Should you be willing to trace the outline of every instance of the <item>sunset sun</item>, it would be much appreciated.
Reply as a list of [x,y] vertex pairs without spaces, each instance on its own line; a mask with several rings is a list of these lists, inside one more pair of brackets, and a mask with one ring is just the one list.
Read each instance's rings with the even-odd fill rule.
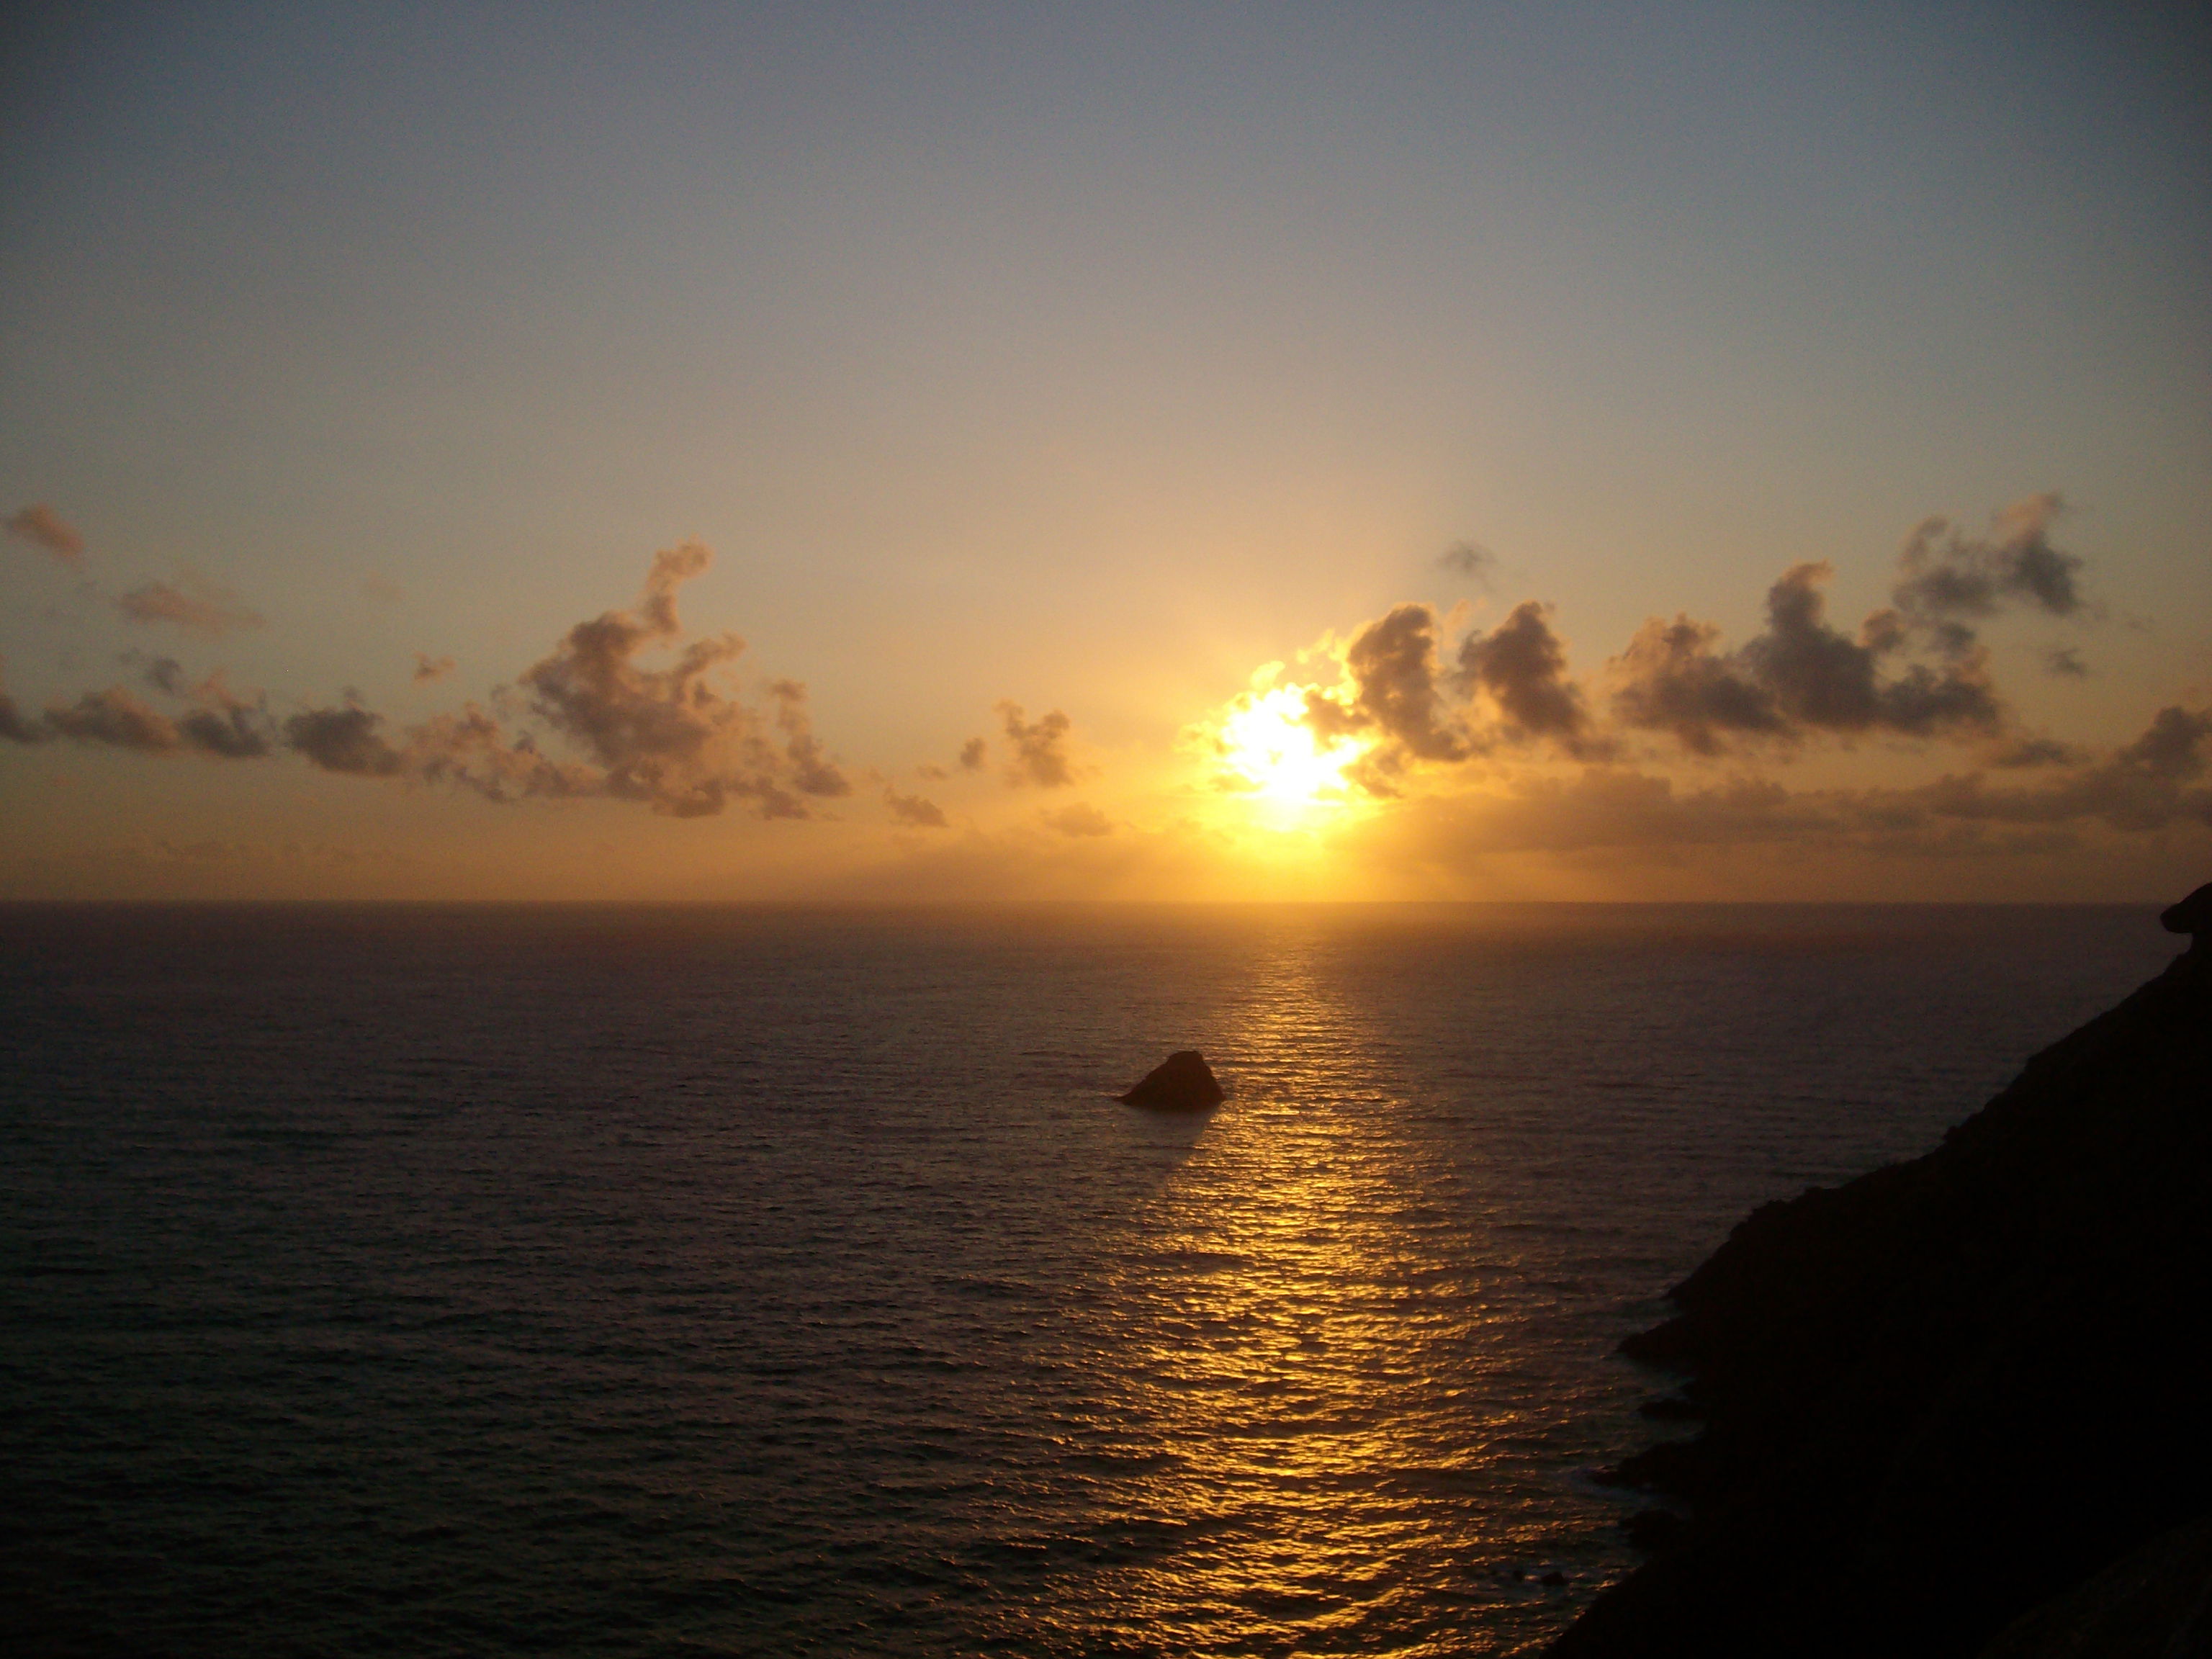
[[1348,738],[1324,741],[1305,720],[1304,687],[1283,685],[1249,691],[1231,703],[1215,730],[1212,744],[1219,763],[1218,781],[1224,787],[1254,797],[1271,810],[1269,817],[1304,816],[1312,810],[1342,804],[1349,796],[1345,771],[1358,757],[1362,746]]

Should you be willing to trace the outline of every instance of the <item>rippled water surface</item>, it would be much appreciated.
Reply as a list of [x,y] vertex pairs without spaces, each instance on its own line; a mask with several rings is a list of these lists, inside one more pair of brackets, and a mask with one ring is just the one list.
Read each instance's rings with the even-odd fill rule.
[[[1608,1352],[1751,1205],[1923,1149],[2045,1044],[2158,969],[2171,945],[2140,909],[1498,907],[950,910],[0,908],[0,1633],[14,1650],[198,1654],[1512,1653],[1531,1650],[1627,1565],[1618,1500],[1586,1478],[1648,1432],[1632,1407],[1652,1384]],[[1232,1092],[1211,1115],[1140,1114],[1109,1098],[1174,1048],[1202,1048]]]

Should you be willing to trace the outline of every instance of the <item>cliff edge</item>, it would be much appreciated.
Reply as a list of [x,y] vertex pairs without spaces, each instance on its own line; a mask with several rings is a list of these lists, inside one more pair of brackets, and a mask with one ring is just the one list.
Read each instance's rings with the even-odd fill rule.
[[[1592,1604],[1548,1650],[1557,1659],[1630,1659],[1630,1656],[1974,1656],[2025,1616],[2145,1551],[2212,1510],[2212,939],[2195,947],[2121,1004],[2034,1057],[2012,1085],[1925,1157],[1757,1210],[1671,1296],[1677,1315],[1623,1344],[1629,1355],[1688,1375],[1681,1396],[1653,1413],[1701,1418],[1696,1437],[1655,1446],[1623,1463],[1615,1478],[1686,1504],[1686,1520],[1654,1513],[1631,1525],[1650,1559]],[[2194,1584],[2164,1583],[2175,1605],[2197,1605]]]

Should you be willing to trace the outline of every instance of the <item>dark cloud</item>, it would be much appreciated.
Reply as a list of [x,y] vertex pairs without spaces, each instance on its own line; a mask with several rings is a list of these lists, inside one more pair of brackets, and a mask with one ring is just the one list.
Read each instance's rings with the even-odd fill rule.
[[[1447,675],[1438,662],[1439,618],[1425,604],[1403,604],[1357,632],[1344,652],[1345,686],[1306,694],[1305,721],[1324,742],[1363,734],[1375,739],[1347,772],[1350,780],[1372,794],[1396,794],[1399,779],[1416,763],[1456,763],[1490,752],[1500,743],[1547,742],[1571,755],[1596,759],[1610,750],[1610,742],[1595,732],[1581,691],[1568,672],[1564,648],[1548,624],[1547,606],[1531,601],[1517,606],[1495,630],[1467,635],[1459,647],[1456,666]],[[1497,711],[1497,720],[1478,726],[1449,694],[1486,700]]]
[[2081,750],[2056,739],[2021,735],[2001,743],[1987,757],[1989,765],[2003,769],[2021,769],[2047,766],[2078,765],[2087,758]]
[[988,740],[980,736],[969,738],[962,747],[958,755],[958,762],[962,769],[971,771],[981,770],[987,763],[988,750]]
[[1468,577],[1486,589],[1489,586],[1498,562],[1497,555],[1490,550],[1474,542],[1463,540],[1454,544],[1439,555],[1436,562],[1438,568]]
[[266,709],[265,700],[257,695],[250,699],[233,694],[220,669],[194,685],[175,659],[155,658],[145,667],[146,682],[168,696],[198,705],[175,721],[185,746],[214,757],[234,759],[258,758],[273,752],[278,741],[276,727]]
[[1395,793],[1395,780],[1413,762],[1458,762],[1475,752],[1471,737],[1442,696],[1437,651],[1438,620],[1425,604],[1400,604],[1382,617],[1363,627],[1351,640],[1343,659],[1349,686],[1337,691],[1310,691],[1306,700],[1305,720],[1325,742],[1357,733],[1373,733],[1378,740],[1364,754],[1348,775],[1373,794]]
[[902,794],[894,788],[886,787],[884,800],[894,819],[901,823],[915,827],[942,829],[950,827],[945,814],[936,804],[923,797]]
[[1074,803],[1059,810],[1043,814],[1044,823],[1061,835],[1072,837],[1090,837],[1108,836],[1113,833],[1114,824],[1102,811],[1086,803]]
[[[1831,573],[1826,564],[1802,563],[1787,572],[1768,592],[1765,630],[1735,653],[1719,650],[1717,629],[1686,617],[1649,620],[1613,664],[1613,714],[1629,728],[1669,731],[1692,751],[1712,755],[1747,740],[1799,741],[1814,734],[1885,733],[1915,738],[1990,735],[2002,730],[2004,717],[1973,623],[2016,602],[2063,617],[2085,610],[2077,579],[2081,561],[2052,546],[2048,532],[2063,507],[2057,494],[2028,496],[1995,515],[1987,536],[1966,538],[1942,519],[1926,520],[1904,543],[1890,605],[1870,614],[1853,637],[1827,623],[1822,589]],[[2073,650],[2061,647],[2046,659],[2054,673],[2086,672]]]
[[2207,738],[2212,736],[2212,710],[2189,711],[2177,705],[2161,708],[2142,736],[2116,757],[2115,764],[2150,777],[2179,781],[2194,778],[2205,770]]
[[2001,715],[1978,658],[1968,656],[1937,672],[1917,663],[1885,683],[1879,665],[1897,646],[1878,621],[1856,641],[1826,623],[1823,585],[1832,572],[1824,562],[1794,566],[1769,592],[1767,630],[1745,646],[1745,657],[1774,691],[1784,715],[1803,728],[1845,732],[1879,729],[1921,737],[1947,728],[1993,731]]
[[[145,659],[143,677],[149,684],[171,696],[182,697],[191,695],[187,672],[177,659],[165,656]],[[127,663],[137,659],[133,653],[127,653],[118,660]]]
[[1056,708],[1030,722],[1022,706],[1007,700],[995,704],[1011,752],[1003,774],[1008,785],[1015,787],[1061,787],[1073,783],[1075,774],[1066,747],[1072,726],[1068,716]]
[[58,516],[52,507],[43,503],[32,503],[21,507],[2,522],[9,534],[29,544],[39,547],[63,563],[76,566],[82,564],[86,542],[81,533]]
[[526,798],[573,799],[607,793],[603,775],[592,768],[545,756],[527,732],[510,741],[497,718],[471,702],[458,714],[440,714],[409,731],[398,768],[405,775],[428,783],[449,783],[471,789],[491,801],[503,803]]
[[235,759],[259,758],[270,753],[275,744],[269,717],[260,709],[238,705],[222,708],[201,708],[187,714],[178,720],[179,731],[190,748],[216,757]]
[[364,708],[350,705],[341,708],[311,709],[289,717],[283,725],[286,745],[324,770],[358,776],[393,776],[403,771],[403,756],[381,736],[382,717]]
[[1995,732],[2003,717],[1978,647],[1951,652],[1940,667],[1914,662],[1891,674],[1884,665],[1904,649],[1908,637],[1892,612],[1876,612],[1855,640],[1826,623],[1822,587],[1832,573],[1824,562],[1791,568],[1768,592],[1766,629],[1735,653],[1717,651],[1717,629],[1680,615],[1671,623],[1650,618],[1613,664],[1614,716],[1631,728],[1671,731],[1692,751],[1713,755],[1744,737],[1796,741],[1814,733],[1852,734],[1883,732],[1911,737]]
[[21,744],[30,744],[43,740],[46,733],[32,722],[25,719],[12,698],[3,690],[0,690],[0,738]]
[[1498,706],[1507,737],[1516,739],[1550,738],[1571,755],[1591,755],[1602,746],[1593,736],[1583,695],[1569,672],[1564,646],[1549,625],[1547,607],[1532,600],[1520,605],[1492,632],[1468,634],[1459,649],[1457,683],[1464,691],[1486,693]]
[[825,754],[811,731],[806,707],[806,689],[802,684],[788,678],[772,682],[769,690],[777,704],[776,724],[785,736],[784,750],[795,786],[804,793],[826,799],[851,794],[853,787]]
[[173,754],[184,742],[176,724],[120,686],[82,694],[74,704],[49,706],[43,719],[53,732],[83,743],[106,745],[149,754]]
[[2212,710],[2189,710],[2176,705],[2161,709],[2136,741],[2064,778],[2029,788],[1990,790],[1978,775],[1949,778],[1893,797],[1950,818],[2018,824],[2054,824],[2094,820],[2121,831],[2144,833],[2181,821],[2212,827],[2212,790],[2200,782],[2212,760]]
[[160,581],[150,581],[115,598],[115,608],[128,619],[142,623],[173,624],[187,631],[213,637],[234,629],[262,626],[263,617],[240,604],[235,594],[223,586],[189,576],[185,580],[189,591]]
[[416,666],[411,678],[413,684],[420,685],[435,683],[450,675],[456,667],[455,659],[449,656],[434,659],[425,653],[416,652],[415,655]]
[[82,693],[74,702],[55,702],[36,718],[26,716],[4,692],[0,692],[0,736],[22,744],[59,738],[159,757],[187,751],[220,759],[258,758],[274,749],[275,731],[263,705],[233,696],[218,672],[197,687],[185,687],[180,667],[171,659],[161,659],[148,665],[147,680],[171,695],[190,698],[198,705],[179,718],[165,714],[121,685]]
[[27,744],[45,741],[52,734],[40,722],[24,715],[5,688],[4,682],[0,682],[0,739]]
[[1790,792],[1770,780],[1735,779],[1712,787],[1682,788],[1668,778],[1614,767],[1593,767],[1573,777],[1525,776],[1500,791],[1423,799],[1361,828],[1352,839],[1385,857],[1449,868],[1493,854],[1611,853],[1668,854],[1683,849],[1772,846],[1901,855],[1984,855],[2066,850],[2098,830],[2136,835],[2186,824],[2212,830],[2212,710],[2162,709],[2141,737],[2123,748],[2033,787],[1993,787],[1978,774],[1950,776],[1914,787]]
[[2054,675],[2067,678],[2086,678],[2092,672],[2074,648],[2066,647],[2053,647],[2046,653],[2045,660],[2047,672]]
[[1449,866],[1499,854],[1583,852],[1596,849],[1659,849],[1796,839],[1829,827],[1829,817],[1818,804],[1792,796],[1777,783],[1741,780],[1711,787],[1680,790],[1668,778],[1615,768],[1593,768],[1573,777],[1525,777],[1508,790],[1473,796],[1432,798],[1408,804],[1395,823],[1379,819],[1362,832],[1371,842],[1381,842],[1393,856]]
[[1719,752],[1729,735],[1780,736],[1787,728],[1773,696],[1735,658],[1717,651],[1718,627],[1679,614],[1670,623],[1655,617],[1647,620],[1611,666],[1617,683],[1612,703],[1615,717],[1632,728],[1671,731],[1686,747],[1702,755]]
[[1914,529],[1899,553],[1899,579],[1893,592],[1893,603],[1902,616],[1937,629],[1944,640],[1972,639],[1970,630],[1943,631],[1943,625],[1958,618],[1992,616],[2006,601],[2018,600],[2055,616],[2073,616],[2083,608],[2076,580],[2081,561],[2053,547],[2048,537],[2051,525],[2064,510],[2063,500],[2054,491],[2027,497],[1994,514],[1989,535],[1966,538],[1943,518],[1930,518]]

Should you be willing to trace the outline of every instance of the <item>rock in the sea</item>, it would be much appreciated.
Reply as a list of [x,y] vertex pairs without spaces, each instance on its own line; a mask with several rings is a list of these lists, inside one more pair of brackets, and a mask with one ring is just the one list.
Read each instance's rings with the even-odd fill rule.
[[1133,1105],[1175,1109],[1202,1109],[1220,1103],[1224,1094],[1199,1050],[1177,1051],[1120,1097],[1121,1101]]

